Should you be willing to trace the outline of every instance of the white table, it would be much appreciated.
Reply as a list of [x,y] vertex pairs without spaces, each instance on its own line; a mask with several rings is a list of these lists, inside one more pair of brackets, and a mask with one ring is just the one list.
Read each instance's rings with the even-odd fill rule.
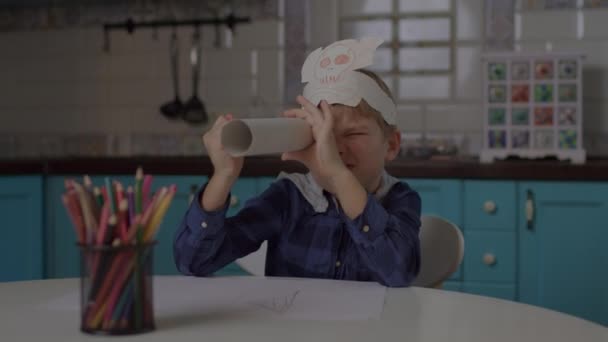
[[[420,288],[387,289],[384,307],[380,319],[347,321],[282,320],[250,317],[243,318],[228,312],[206,312],[204,307],[198,314],[169,315],[156,314],[156,331],[124,338],[130,341],[239,341],[403,341],[458,342],[493,341],[608,342],[608,328],[568,315],[518,303],[441,290]],[[0,341],[36,341],[40,342],[97,341],[107,339],[124,339],[121,337],[104,337],[87,335],[79,331],[78,312],[67,310],[52,310],[41,304],[77,291],[79,284],[76,278],[25,282],[0,283]],[[155,285],[159,283],[184,282],[184,277],[155,277]],[[205,280],[200,278],[188,278],[194,282]],[[199,292],[191,296],[201,296]]]

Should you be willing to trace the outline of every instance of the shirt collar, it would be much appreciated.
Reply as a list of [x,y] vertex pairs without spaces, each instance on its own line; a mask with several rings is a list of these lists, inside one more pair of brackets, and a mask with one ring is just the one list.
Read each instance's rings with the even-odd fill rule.
[[[289,173],[281,172],[277,178],[278,179],[286,178],[293,182],[302,195],[313,208],[315,212],[322,213],[327,211],[329,204],[327,198],[324,194],[324,190],[314,179],[310,172],[306,174],[296,173]],[[378,200],[380,200],[386,196],[392,187],[394,185],[400,181],[398,179],[390,175],[385,171],[382,172],[381,184],[377,191],[374,193],[374,197]]]

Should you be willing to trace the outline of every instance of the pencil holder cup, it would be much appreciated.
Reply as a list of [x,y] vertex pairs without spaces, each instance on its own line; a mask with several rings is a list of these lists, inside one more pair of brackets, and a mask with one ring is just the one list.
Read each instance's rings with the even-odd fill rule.
[[92,334],[101,334],[120,335],[144,333],[155,329],[153,303],[153,249],[156,242],[149,242],[140,244],[131,244],[116,246],[100,246],[79,244],[81,260],[80,276],[81,331]]

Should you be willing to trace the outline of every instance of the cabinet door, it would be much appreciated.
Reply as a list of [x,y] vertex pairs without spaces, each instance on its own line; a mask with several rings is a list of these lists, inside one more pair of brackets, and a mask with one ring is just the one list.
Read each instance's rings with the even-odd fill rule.
[[497,298],[508,300],[515,300],[515,286],[511,283],[500,284],[498,283],[493,284],[485,283],[476,283],[467,281],[462,285],[463,289],[462,291],[467,293]]
[[234,184],[231,190],[231,197],[228,211],[227,216],[233,216],[239,212],[243,208],[246,201],[255,196],[256,194],[256,178],[246,177],[242,177]]
[[[422,214],[436,215],[444,218],[459,226],[462,230],[462,182],[457,180],[416,179],[407,180],[403,179],[411,187],[418,192],[421,198],[422,208]],[[462,264],[453,275],[449,279],[454,280],[458,280],[462,279]]]
[[411,187],[418,192],[421,198],[422,206],[422,214],[433,214],[443,217],[462,228],[462,185],[461,181],[455,180],[414,179],[402,179]]
[[43,212],[42,208],[43,192],[42,178],[38,176],[2,176],[0,180],[0,217],[2,217],[2,229],[0,229],[0,281],[12,281],[38,279],[43,277],[43,265],[42,218]]
[[273,182],[277,180],[277,178],[275,177],[259,177],[257,178],[256,187],[256,192],[258,195],[262,193],[267,189],[268,189]]
[[512,181],[506,181],[466,180],[464,184],[464,224],[466,228],[465,237],[464,274],[463,291],[470,293],[512,300],[516,298],[515,290],[517,258],[516,245],[516,183]]
[[[526,182],[519,184],[518,192],[519,200],[519,228],[520,251],[519,266],[520,270],[519,289],[519,297],[521,301],[564,312],[608,325],[608,214],[608,184],[585,182],[560,183],[556,182]],[[526,215],[526,206],[530,215]]]

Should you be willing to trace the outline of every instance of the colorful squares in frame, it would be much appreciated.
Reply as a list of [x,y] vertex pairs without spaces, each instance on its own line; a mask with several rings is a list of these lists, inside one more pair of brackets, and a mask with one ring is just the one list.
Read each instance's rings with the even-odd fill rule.
[[549,84],[536,84],[534,87],[534,98],[535,102],[552,102],[553,100],[553,85]]
[[529,64],[528,62],[513,62],[511,65],[511,79],[514,80],[528,80],[530,79],[530,75]]
[[577,117],[576,112],[576,108],[572,107],[560,107],[558,111],[558,125],[563,126],[572,125],[576,125],[577,122],[576,117]]
[[511,121],[512,125],[516,125],[518,126],[525,125],[529,125],[530,121],[530,119],[529,108],[512,108],[511,112]]
[[538,130],[534,132],[534,147],[538,149],[553,149],[554,145],[554,132],[551,130]]
[[534,71],[535,79],[540,80],[547,80],[552,79],[554,74],[553,65],[553,61],[549,60],[550,61],[536,61],[534,65]]
[[559,94],[558,98],[560,102],[575,102],[577,99],[577,88],[576,84],[560,84],[558,87],[558,94]]
[[506,131],[504,130],[497,130],[493,129],[488,131],[488,144],[489,148],[497,149],[498,148],[506,148]]
[[530,132],[526,130],[515,130],[511,132],[511,144],[513,148],[528,148],[530,145]]
[[518,103],[525,103],[529,102],[529,97],[530,89],[529,85],[525,84],[521,84],[523,85],[512,85],[511,90],[511,102]]
[[[520,156],[528,158],[539,156],[559,156],[560,159],[571,158],[573,162],[579,162],[581,155],[583,132],[581,126],[583,120],[581,103],[582,99],[583,55],[579,53],[523,52],[511,52],[502,53],[492,52],[483,55],[484,83],[482,90],[484,98],[484,146],[480,155],[481,161],[504,158],[510,156]],[[568,4],[579,3],[573,0],[569,0]]]
[[504,108],[490,108],[488,114],[488,124],[491,125],[502,125],[506,124],[506,109]]
[[489,86],[488,101],[494,103],[502,103],[506,102],[506,86],[500,85],[491,85],[493,86]]
[[577,147],[577,134],[576,130],[560,130],[558,134],[558,147],[561,149],[576,149]]
[[558,70],[559,78],[562,79],[576,79],[578,71],[577,61],[575,60],[560,60],[558,64]]
[[554,111],[553,107],[538,107],[534,109],[534,125],[537,126],[548,126],[553,125],[554,121]]
[[497,81],[506,79],[506,63],[504,62],[490,62],[492,63],[488,63],[488,76],[489,80]]

